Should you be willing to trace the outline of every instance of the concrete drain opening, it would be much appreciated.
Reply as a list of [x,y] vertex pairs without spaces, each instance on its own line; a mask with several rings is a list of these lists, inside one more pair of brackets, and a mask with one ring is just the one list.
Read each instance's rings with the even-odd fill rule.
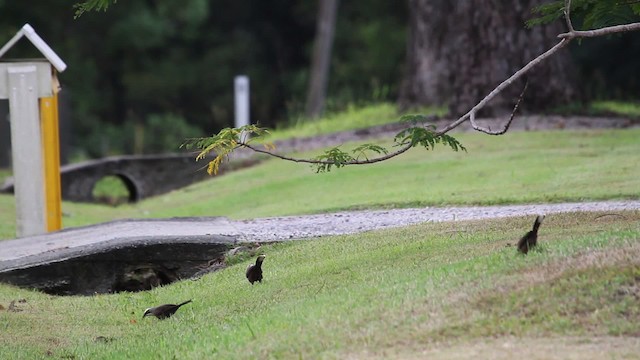
[[144,291],[180,280],[188,279],[203,273],[224,268],[224,256],[234,245],[227,243],[190,243],[167,243],[147,245],[132,245],[105,250],[101,252],[38,264],[32,266],[5,270],[0,273],[0,281],[24,288],[36,289],[52,295],[88,295],[126,291]]

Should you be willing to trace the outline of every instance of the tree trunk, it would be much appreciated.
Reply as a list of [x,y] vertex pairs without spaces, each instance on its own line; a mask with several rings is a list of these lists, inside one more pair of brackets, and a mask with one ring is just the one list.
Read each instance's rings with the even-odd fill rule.
[[329,76],[329,67],[331,58],[332,46],[334,37],[338,2],[338,0],[318,0],[319,4],[316,33],[314,48],[310,73],[311,73],[307,97],[305,113],[308,118],[316,118],[320,116],[324,108],[325,101]]
[[[531,8],[540,4],[543,0],[493,0],[481,6],[472,1],[426,0],[409,0],[410,14],[410,26],[407,55],[407,67],[399,98],[401,109],[424,105],[448,105],[451,115],[458,116],[467,112],[496,86],[534,58],[558,42],[556,35],[565,31],[563,22],[526,29],[524,23],[531,15]],[[521,107],[533,111],[541,111],[568,102],[575,93],[569,52],[565,50],[552,57],[528,74],[529,86]],[[482,115],[500,115],[511,110],[525,82],[519,80],[489,104]]]

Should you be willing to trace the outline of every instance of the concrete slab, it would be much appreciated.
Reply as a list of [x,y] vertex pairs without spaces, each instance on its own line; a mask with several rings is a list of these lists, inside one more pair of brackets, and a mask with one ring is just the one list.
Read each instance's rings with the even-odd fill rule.
[[239,232],[231,221],[223,217],[203,218],[123,220],[82,227],[72,228],[46,234],[26,237],[10,240],[0,241],[0,272],[57,261],[103,252],[109,249],[114,249],[132,246],[142,246],[169,243],[211,243],[232,244],[238,242]]

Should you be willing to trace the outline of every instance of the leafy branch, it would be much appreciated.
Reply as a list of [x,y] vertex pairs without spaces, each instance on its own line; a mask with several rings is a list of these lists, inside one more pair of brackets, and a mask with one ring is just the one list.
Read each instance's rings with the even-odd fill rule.
[[[329,172],[334,166],[338,168],[349,165],[359,165],[370,164],[386,160],[397,156],[418,145],[431,149],[438,143],[449,146],[455,151],[461,150],[466,151],[465,147],[456,139],[448,135],[436,132],[434,126],[422,127],[415,126],[400,131],[394,138],[395,145],[401,148],[391,153],[384,147],[374,144],[362,144],[352,150],[353,155],[335,147],[312,159],[295,158],[275,153],[275,146],[271,143],[263,143],[261,148],[253,144],[263,139],[269,134],[268,129],[259,127],[255,125],[247,125],[239,128],[223,128],[219,133],[207,138],[195,138],[187,139],[180,148],[199,150],[195,161],[203,160],[208,154],[214,154],[214,159],[208,162],[207,171],[210,175],[217,174],[222,163],[229,159],[229,155],[238,148],[247,148],[255,152],[264,154],[284,160],[295,162],[313,164],[316,168],[316,172]],[[376,157],[370,158],[371,154],[380,155]]]
[[[210,137],[202,138],[189,138],[179,147],[187,149],[198,149],[200,151],[196,157],[196,161],[204,159],[208,153],[213,153],[216,155],[208,164],[207,171],[210,175],[218,173],[220,166],[224,160],[228,160],[229,155],[238,148],[243,147],[249,147],[250,143],[269,134],[268,130],[253,124],[249,124],[238,128],[224,128],[217,134]],[[263,144],[267,152],[275,149],[274,145],[270,143]]]
[[113,1],[114,5],[118,1],[116,0],[86,0],[79,3],[74,4],[73,7],[75,9],[75,13],[74,18],[78,18],[86,12],[93,11],[93,10],[98,11],[106,11],[110,5],[112,1]]

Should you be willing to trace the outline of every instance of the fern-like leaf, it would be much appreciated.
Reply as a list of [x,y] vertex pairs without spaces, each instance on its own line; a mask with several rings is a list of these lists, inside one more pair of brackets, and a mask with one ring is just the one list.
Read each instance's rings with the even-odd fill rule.
[[369,160],[368,156],[367,155],[368,152],[372,152],[378,154],[388,154],[388,150],[385,148],[381,146],[373,144],[363,144],[359,146],[358,146],[351,151],[355,154],[356,154],[355,158],[358,160],[362,157],[367,160]]
[[353,157],[347,153],[336,147],[328,150],[323,154],[316,157],[315,160],[323,162],[319,164],[315,164],[317,173],[325,172],[329,172],[333,166],[339,168],[344,166],[348,163],[356,160]]

